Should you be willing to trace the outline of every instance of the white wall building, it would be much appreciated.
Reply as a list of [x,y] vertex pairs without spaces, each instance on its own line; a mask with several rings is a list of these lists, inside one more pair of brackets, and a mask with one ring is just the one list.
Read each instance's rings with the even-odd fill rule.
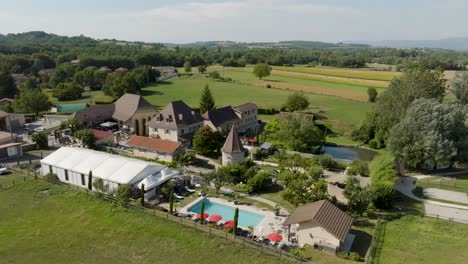
[[155,189],[156,187],[178,175],[178,172],[172,170],[164,165],[139,160],[83,148],[66,147],[62,147],[41,160],[41,174],[45,175],[49,173],[53,173],[57,175],[60,181],[85,188],[88,186],[88,175],[91,170],[93,180],[98,178],[103,180],[109,187],[110,192],[117,190],[118,186],[122,184],[128,184],[134,188],[141,188],[141,183],[145,183],[145,199],[150,199],[156,194]]

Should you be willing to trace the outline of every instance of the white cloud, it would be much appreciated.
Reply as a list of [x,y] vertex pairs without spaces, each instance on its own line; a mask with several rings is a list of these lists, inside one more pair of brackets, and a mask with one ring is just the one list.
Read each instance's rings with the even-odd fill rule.
[[144,10],[123,12],[110,12],[97,16],[85,13],[78,14],[75,10],[56,10],[47,15],[39,12],[32,16],[21,16],[13,12],[5,13],[0,12],[0,33],[40,30],[66,35],[84,34],[92,37],[161,42],[174,42],[178,43],[209,40],[262,41],[295,40],[310,40],[337,41],[355,39],[366,39],[371,40],[412,38],[410,39],[431,38],[468,34],[468,28],[462,27],[464,14],[468,5],[465,0],[446,0],[448,4],[442,8],[437,0],[428,0],[422,3],[414,0],[413,6],[404,8],[396,3],[384,3],[371,7],[364,5],[359,6],[352,1],[341,1],[348,4],[330,4],[325,0],[228,0],[221,2],[193,0],[183,4],[167,2],[161,6]]

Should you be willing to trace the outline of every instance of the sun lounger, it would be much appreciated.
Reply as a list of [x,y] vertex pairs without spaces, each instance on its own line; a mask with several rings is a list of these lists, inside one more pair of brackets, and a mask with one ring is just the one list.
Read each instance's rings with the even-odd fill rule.
[[185,197],[181,196],[180,196],[176,194],[174,194],[174,198],[178,199],[182,199]]
[[185,185],[185,190],[191,193],[194,193],[196,191],[189,188],[186,186]]

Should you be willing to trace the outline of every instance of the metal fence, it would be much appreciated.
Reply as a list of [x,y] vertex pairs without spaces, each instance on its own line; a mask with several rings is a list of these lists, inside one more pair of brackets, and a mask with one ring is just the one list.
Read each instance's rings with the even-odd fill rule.
[[35,176],[34,172],[15,167],[8,167],[8,170],[18,172],[22,174],[22,176],[18,176],[12,177],[8,175],[10,174],[6,174],[0,177],[4,177],[0,180],[0,191],[8,189],[22,182],[23,182],[35,179],[36,176]]
[[[244,248],[248,248],[258,250],[263,254],[275,256],[281,259],[296,262],[301,262],[314,263],[309,259],[307,259],[300,256],[295,256],[284,250],[273,247],[263,243],[257,242],[245,237],[235,236],[231,233],[229,233],[209,225],[202,225],[187,218],[174,216],[168,213],[155,208],[149,208],[127,202],[126,207],[132,210],[137,210],[150,215],[191,228],[197,231],[202,231],[208,236],[216,236],[228,241],[239,244]],[[101,193],[99,194],[82,187],[73,185],[59,181],[49,179],[48,182],[64,186],[71,189],[77,190],[91,194],[94,194],[103,200],[116,205],[120,202],[112,195]],[[33,179],[44,180],[42,177],[35,177],[33,172],[31,176],[25,176],[25,181]],[[24,173],[24,170],[20,172]]]
[[372,237],[372,239],[370,247],[368,251],[368,255],[366,258],[366,263],[369,264],[376,264],[378,263],[378,259],[379,249],[381,245],[383,242],[383,237],[385,230],[385,221],[383,221],[379,219],[376,224]]

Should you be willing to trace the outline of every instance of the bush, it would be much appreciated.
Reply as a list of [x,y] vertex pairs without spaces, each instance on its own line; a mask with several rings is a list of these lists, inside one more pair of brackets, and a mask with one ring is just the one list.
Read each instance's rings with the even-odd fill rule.
[[369,174],[368,162],[364,161],[356,160],[352,162],[351,163],[348,170],[348,174],[351,175],[356,176],[358,175],[367,177]]
[[387,152],[383,152],[377,156],[373,159],[369,165],[369,172],[371,179],[371,184],[383,184],[388,185],[392,187],[394,184],[398,176],[396,169],[396,167],[393,156]]
[[379,209],[390,209],[393,205],[393,198],[394,194],[393,187],[389,185],[383,184],[372,184],[370,187],[370,194],[371,200],[374,206]]
[[33,142],[35,142],[39,148],[44,149],[48,148],[48,138],[47,134],[43,131],[38,131],[33,133],[31,138]]
[[351,252],[348,254],[344,252],[339,252],[338,251],[337,256],[342,258],[347,259],[354,261],[362,261],[362,257],[357,253],[355,252]]
[[126,184],[123,184],[118,187],[116,195],[117,202],[120,206],[125,207],[126,207],[130,199],[131,191],[130,185]]
[[45,175],[44,178],[47,182],[55,182],[59,181],[59,179],[57,175],[53,173],[49,173]]
[[272,181],[270,174],[266,172],[263,171],[258,173],[253,177],[249,179],[248,178],[247,184],[249,187],[249,191],[252,192],[257,193],[265,190],[271,185]]
[[331,169],[329,168],[344,170],[346,167],[346,165],[333,159],[333,157],[327,154],[323,155],[317,155],[313,156],[311,160],[313,165],[319,166],[325,169]]
[[304,257],[303,249],[296,247],[294,248],[293,248],[288,252],[292,255],[298,257]]

